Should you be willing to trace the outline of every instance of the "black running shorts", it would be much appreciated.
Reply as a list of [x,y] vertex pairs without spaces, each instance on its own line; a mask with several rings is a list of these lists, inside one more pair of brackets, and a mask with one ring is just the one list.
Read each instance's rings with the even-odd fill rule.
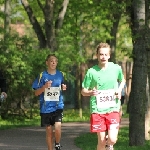
[[55,111],[50,113],[43,113],[39,114],[41,115],[41,127],[49,126],[52,125],[52,127],[55,123],[56,122],[62,122],[63,114],[63,110],[61,109],[59,109]]

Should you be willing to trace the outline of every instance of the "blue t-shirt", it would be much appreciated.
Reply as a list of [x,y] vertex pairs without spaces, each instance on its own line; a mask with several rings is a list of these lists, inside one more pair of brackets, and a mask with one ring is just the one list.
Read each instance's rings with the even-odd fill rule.
[[[57,70],[56,69],[56,74],[52,75],[50,74],[46,71],[43,72],[42,75],[41,79],[39,81],[40,76],[37,77],[34,81],[32,85],[32,87],[34,90],[38,90],[37,89],[42,87],[46,82],[51,80],[52,81],[52,85],[50,86],[55,87],[60,87],[62,83],[63,85],[64,80],[62,72],[61,72]],[[58,109],[63,109],[64,106],[63,99],[62,91],[60,91],[59,101],[45,101],[44,98],[44,92],[39,95],[40,99],[40,113],[48,113],[56,111]]]

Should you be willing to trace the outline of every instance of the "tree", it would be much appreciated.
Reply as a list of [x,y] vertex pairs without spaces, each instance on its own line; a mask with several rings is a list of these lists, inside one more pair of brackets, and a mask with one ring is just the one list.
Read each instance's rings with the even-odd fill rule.
[[[108,6],[107,6],[109,11],[110,8],[111,12],[109,16],[108,14],[108,18],[111,20],[112,24],[112,25],[110,29],[110,33],[111,39],[108,40],[109,43],[111,47],[111,61],[116,62],[116,51],[117,39],[118,27],[122,16],[125,9],[125,4],[124,0],[117,0],[113,1],[110,1]],[[108,26],[107,29],[108,31]],[[108,4],[108,1],[107,2]]]
[[[28,15],[30,21],[37,36],[40,44],[40,48],[46,48],[46,47],[50,49],[50,51],[54,52],[57,48],[57,42],[56,37],[59,31],[59,30],[62,26],[64,18],[67,9],[68,3],[69,5],[69,0],[64,0],[61,6],[59,2],[54,0],[45,0],[45,5],[39,0],[37,0],[38,6],[39,4],[39,10],[40,8],[43,13],[43,17],[45,21],[44,24],[44,30],[43,30],[34,13],[32,8],[29,3],[28,0],[21,0],[23,6],[25,10]],[[56,7],[57,5],[61,7],[59,9],[55,9],[58,7]],[[56,15],[58,12],[58,16]]]
[[131,3],[130,7],[131,25],[132,34],[133,50],[133,60],[134,64],[133,65],[132,76],[132,80],[131,91],[129,99],[130,99],[129,114],[129,122],[130,120],[129,127],[129,145],[131,146],[135,146],[144,145],[145,141],[145,113],[146,93],[147,73],[147,56],[145,38],[145,0],[132,0]]
[[5,0],[4,12],[5,16],[4,23],[4,28],[5,32],[4,37],[4,41],[6,41],[8,36],[10,33],[10,26],[11,18],[10,20],[11,12],[10,0]]
[[147,57],[147,68],[148,74],[147,89],[147,100],[146,105],[147,107],[146,106],[147,111],[146,109],[145,120],[145,138],[146,140],[150,140],[150,118],[149,120],[150,116],[150,43],[149,45],[150,41],[150,24],[149,26],[150,16],[149,8],[150,6],[150,0],[145,0],[146,4],[145,2],[146,6],[145,4],[146,8],[146,30],[145,39],[146,43]]

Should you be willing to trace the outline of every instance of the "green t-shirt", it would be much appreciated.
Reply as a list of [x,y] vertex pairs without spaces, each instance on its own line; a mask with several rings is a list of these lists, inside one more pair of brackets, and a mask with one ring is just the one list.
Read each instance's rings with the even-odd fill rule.
[[[114,89],[114,92],[118,87],[118,81],[122,81],[124,77],[123,76],[122,70],[120,66],[111,62],[108,62],[108,66],[104,69],[102,69],[97,65],[96,65],[89,69],[88,70],[86,74],[82,83],[82,88],[91,89],[95,88],[94,87],[99,90],[107,90]],[[103,114],[115,111],[119,112],[120,106],[120,100],[116,99],[115,101],[115,105],[112,106],[114,107],[109,107],[101,108],[97,107],[97,101],[95,96],[91,96],[90,101],[90,112],[92,113],[96,113]]]

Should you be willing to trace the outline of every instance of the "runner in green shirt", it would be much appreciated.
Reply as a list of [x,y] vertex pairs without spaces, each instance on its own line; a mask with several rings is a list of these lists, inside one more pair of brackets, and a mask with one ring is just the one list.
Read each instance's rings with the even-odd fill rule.
[[[97,150],[105,150],[106,138],[106,131],[108,131],[108,133],[107,150],[113,150],[113,145],[116,143],[118,134],[119,125],[120,117],[119,113],[120,107],[120,102],[122,87],[124,86],[125,82],[121,67],[118,65],[108,61],[110,57],[110,47],[111,46],[106,43],[100,43],[97,47],[97,51],[98,65],[96,65],[89,69],[86,74],[83,81],[81,94],[84,96],[91,96],[90,101],[90,110],[91,114],[90,118],[91,122],[91,132],[97,132],[98,137],[98,141]],[[120,85],[118,89],[118,86],[118,82],[120,82]]]

